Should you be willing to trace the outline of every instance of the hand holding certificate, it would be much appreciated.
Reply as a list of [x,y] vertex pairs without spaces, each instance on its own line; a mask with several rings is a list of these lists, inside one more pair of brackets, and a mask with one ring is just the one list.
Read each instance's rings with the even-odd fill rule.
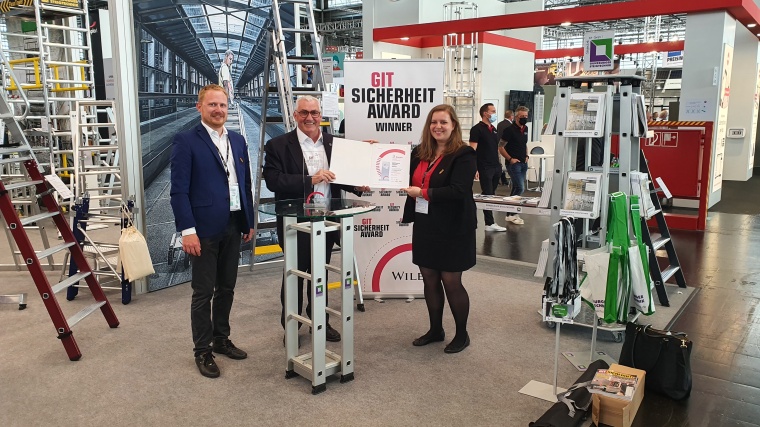
[[411,150],[410,145],[370,143],[339,138],[334,138],[330,166],[330,170],[335,176],[334,183],[359,186],[368,186],[374,188],[403,188],[409,185],[409,157]]

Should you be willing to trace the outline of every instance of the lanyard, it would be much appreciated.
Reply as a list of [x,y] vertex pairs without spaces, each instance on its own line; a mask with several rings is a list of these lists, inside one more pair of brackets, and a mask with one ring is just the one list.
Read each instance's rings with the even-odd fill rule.
[[421,188],[425,188],[425,182],[428,175],[431,170],[440,162],[441,156],[440,156],[432,162],[430,162],[425,172],[424,172],[422,177]]
[[[226,158],[222,156],[221,152],[216,144],[214,144],[220,157],[220,160],[222,160],[224,169],[226,173],[227,178],[229,179],[230,174],[228,166],[228,162],[230,155],[230,148],[229,137],[226,138],[227,142]],[[220,137],[221,139],[221,134]]]

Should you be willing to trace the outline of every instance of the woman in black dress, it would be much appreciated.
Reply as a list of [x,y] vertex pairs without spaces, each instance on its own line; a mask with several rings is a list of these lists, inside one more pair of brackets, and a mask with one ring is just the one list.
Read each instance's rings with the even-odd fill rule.
[[424,293],[429,314],[430,328],[428,332],[414,341],[412,345],[421,346],[446,339],[442,323],[445,299],[447,296],[456,325],[456,336],[443,350],[447,353],[458,353],[471,343],[466,328],[469,311],[469,297],[461,282],[462,272],[475,265],[475,232],[477,225],[475,205],[472,192],[473,181],[476,171],[476,155],[474,150],[463,142],[460,125],[453,108],[449,105],[442,104],[433,108],[428,115],[420,143],[411,153],[410,186],[404,190],[408,195],[404,208],[403,223],[414,223],[412,242],[413,263],[419,266],[424,281]]

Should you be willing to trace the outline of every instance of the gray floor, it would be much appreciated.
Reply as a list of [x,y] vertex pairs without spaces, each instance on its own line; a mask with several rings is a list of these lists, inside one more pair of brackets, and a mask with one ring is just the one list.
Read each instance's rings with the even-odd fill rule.
[[[469,327],[472,345],[461,354],[443,354],[444,342],[417,349],[410,342],[428,329],[425,301],[388,300],[383,303],[368,300],[366,313],[355,313],[356,329],[355,355],[356,380],[345,385],[330,377],[326,393],[312,397],[310,382],[301,378],[286,380],[279,314],[280,264],[240,276],[232,315],[233,341],[251,355],[247,360],[234,361],[221,356],[217,358],[223,377],[211,380],[199,375],[192,359],[188,309],[191,290],[187,284],[136,297],[130,305],[113,304],[122,326],[110,330],[99,313],[86,319],[75,328],[75,336],[84,355],[79,362],[69,362],[27,273],[4,273],[3,291],[29,291],[30,306],[22,312],[10,305],[0,305],[0,346],[4,355],[0,370],[0,426],[54,425],[278,425],[319,424],[344,425],[478,425],[523,426],[543,413],[550,404],[516,392],[531,380],[551,382],[555,333],[544,325],[536,312],[543,286],[528,267],[483,258],[464,278],[472,303]],[[561,350],[584,350],[590,345],[590,329],[579,327],[562,328]],[[579,374],[568,362],[559,361],[559,384],[570,384]],[[616,356],[621,345],[601,333],[598,348]],[[68,314],[89,302],[86,290],[74,302],[60,302]],[[447,308],[444,324],[450,337],[454,333],[453,321]],[[672,308],[654,323],[664,326],[677,310]],[[340,298],[333,294],[331,304],[336,307]],[[339,352],[341,347],[331,343],[328,347]],[[118,294],[111,292],[111,301],[118,301]],[[309,336],[305,330],[300,333],[305,342]]]

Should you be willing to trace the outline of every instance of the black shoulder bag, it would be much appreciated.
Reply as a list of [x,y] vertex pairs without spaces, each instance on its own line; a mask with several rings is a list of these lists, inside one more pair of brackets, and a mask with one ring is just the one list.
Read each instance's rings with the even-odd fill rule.
[[647,325],[639,325],[629,322],[626,327],[626,333],[619,364],[646,371],[645,388],[676,400],[681,400],[689,397],[692,386],[692,377],[690,365],[690,358],[692,343],[685,333],[665,331],[654,329]]

